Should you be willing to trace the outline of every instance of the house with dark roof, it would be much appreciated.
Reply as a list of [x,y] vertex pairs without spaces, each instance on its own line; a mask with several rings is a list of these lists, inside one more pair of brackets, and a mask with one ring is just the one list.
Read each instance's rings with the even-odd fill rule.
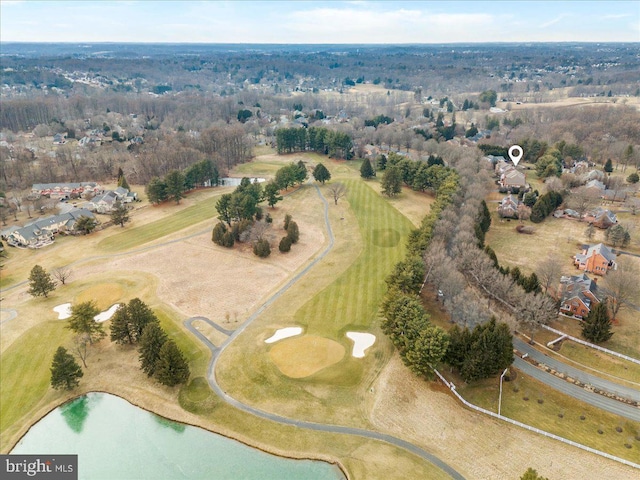
[[110,213],[117,202],[125,203],[129,203],[137,199],[137,194],[134,192],[130,192],[127,188],[119,187],[114,190],[107,191],[100,195],[95,196],[88,204],[90,209],[99,213]]
[[613,225],[617,224],[617,218],[615,214],[609,210],[598,207],[593,210],[589,212],[585,215],[585,220],[588,222],[601,229],[606,229]]
[[568,277],[563,276],[560,281],[561,285],[561,291],[560,312],[566,315],[571,315],[582,318],[588,315],[592,306],[600,302],[598,295],[597,283],[595,279],[591,279],[584,273],[580,275]]
[[585,246],[580,254],[576,254],[574,257],[574,265],[581,270],[599,275],[605,275],[609,269],[615,269],[617,268],[615,260],[616,256],[610,249],[603,244],[601,243],[591,246]]
[[55,234],[62,232],[67,232],[74,233],[77,221],[82,217],[96,218],[88,209],[79,208],[81,209],[74,209],[66,213],[42,218],[29,223],[22,227],[17,228],[10,231],[3,231],[3,236],[9,245],[18,247],[39,248],[53,243]]
[[32,193],[53,198],[64,198],[79,197],[88,192],[95,194],[101,191],[102,187],[94,182],[79,182],[77,183],[56,183],[34,184],[32,186]]
[[502,218],[518,218],[518,214],[517,210],[519,203],[518,199],[510,194],[503,198],[498,208],[498,212]]

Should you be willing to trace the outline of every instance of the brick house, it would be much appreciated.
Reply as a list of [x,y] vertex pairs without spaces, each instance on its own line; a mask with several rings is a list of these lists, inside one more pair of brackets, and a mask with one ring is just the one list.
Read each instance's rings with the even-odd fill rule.
[[576,316],[582,318],[588,315],[592,306],[601,302],[597,296],[597,281],[588,277],[585,272],[583,274],[575,276],[561,278],[561,293],[560,312],[564,314]]
[[609,269],[616,269],[616,265],[615,261],[616,255],[607,247],[601,243],[583,249],[582,253],[574,255],[574,264],[579,270],[600,275],[605,275]]

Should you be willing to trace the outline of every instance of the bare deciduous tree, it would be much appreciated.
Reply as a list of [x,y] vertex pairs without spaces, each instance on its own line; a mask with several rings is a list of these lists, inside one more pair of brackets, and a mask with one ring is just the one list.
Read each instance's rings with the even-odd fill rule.
[[71,269],[68,267],[58,267],[53,271],[53,275],[63,286],[70,277],[72,273]]
[[269,234],[271,230],[271,224],[261,220],[254,223],[251,227],[244,231],[240,235],[240,242],[249,242],[254,243],[261,240],[265,239],[269,240]]
[[346,196],[347,192],[346,186],[340,182],[336,182],[329,185],[328,190],[333,198],[336,206],[339,199]]
[[612,310],[612,316],[615,319],[620,310],[631,305],[632,299],[640,294],[640,284],[638,280],[640,273],[631,259],[621,257],[618,262],[617,269],[609,271],[606,277],[606,290]]
[[527,293],[522,298],[518,310],[518,315],[520,320],[528,329],[530,333],[531,343],[533,343],[535,333],[541,325],[548,323],[557,317],[557,311],[555,303],[547,294],[539,294]]
[[536,273],[540,281],[540,285],[544,287],[546,294],[550,286],[555,284],[559,281],[561,273],[561,268],[559,258],[551,255],[537,266]]
[[88,356],[89,351],[88,346],[91,343],[89,334],[83,333],[75,336],[73,340],[73,352],[76,353],[81,360],[85,368],[87,368],[86,360]]
[[531,214],[531,208],[523,204],[519,204],[517,208],[517,215],[520,222],[520,223],[524,223],[525,220],[528,220]]
[[569,196],[567,203],[568,207],[576,211],[580,215],[580,219],[591,209],[595,206],[598,200],[598,196],[588,189],[583,187],[579,188]]

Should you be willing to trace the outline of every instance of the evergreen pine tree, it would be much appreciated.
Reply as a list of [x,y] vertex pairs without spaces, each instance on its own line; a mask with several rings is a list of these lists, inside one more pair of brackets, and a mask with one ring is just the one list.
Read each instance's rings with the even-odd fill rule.
[[56,285],[50,274],[49,274],[39,265],[35,265],[30,272],[29,281],[30,289],[29,287],[28,293],[33,296],[43,296],[46,298],[51,291],[55,290]]
[[397,165],[389,165],[385,170],[385,172],[382,178],[382,193],[388,197],[392,197],[400,193],[401,193],[402,175],[400,170]]
[[606,163],[605,161],[604,170],[605,172],[609,173],[613,172],[613,168],[612,161],[611,159],[607,159]]
[[290,242],[294,244],[298,242],[299,238],[299,229],[297,224],[295,221],[291,221],[288,223],[287,232],[287,237],[292,241]]
[[139,352],[139,358],[141,362],[141,368],[148,376],[152,376],[156,371],[161,348],[167,340],[167,336],[158,323],[150,323],[144,328],[140,339]]
[[71,310],[71,315],[68,321],[67,328],[78,334],[88,334],[90,343],[92,344],[106,335],[104,331],[101,323],[95,321],[94,317],[100,313],[100,311],[93,301],[86,301],[73,306]]
[[167,340],[160,348],[156,365],[155,375],[159,382],[170,387],[186,382],[190,374],[188,363],[182,353],[173,340]]
[[593,306],[585,319],[582,328],[582,336],[586,339],[594,343],[601,343],[607,341],[612,337],[611,324],[607,302],[606,300]]
[[128,310],[126,305],[120,305],[112,317],[110,323],[110,340],[118,344],[134,343],[134,338],[129,315]]
[[60,346],[55,352],[50,370],[51,372],[51,386],[55,389],[63,388],[67,390],[70,390],[79,384],[79,379],[84,375],[80,366],[74,358],[64,347]]
[[360,170],[360,174],[362,178],[367,179],[371,178],[375,176],[375,172],[373,170],[371,163],[369,159],[365,159],[362,164]]
[[331,179],[331,175],[327,168],[321,163],[318,163],[313,170],[313,176],[315,180],[323,184],[327,181]]
[[117,182],[117,186],[120,187],[130,190],[130,187],[127,181],[121,168],[119,168],[118,173]]
[[123,203],[119,201],[116,201],[110,215],[110,217],[114,224],[119,225],[123,227],[125,223],[129,221],[129,215],[127,206]]
[[159,324],[159,320],[147,304],[143,302],[138,298],[134,298],[129,303],[127,307],[134,341],[140,341],[144,328],[149,324],[154,323]]

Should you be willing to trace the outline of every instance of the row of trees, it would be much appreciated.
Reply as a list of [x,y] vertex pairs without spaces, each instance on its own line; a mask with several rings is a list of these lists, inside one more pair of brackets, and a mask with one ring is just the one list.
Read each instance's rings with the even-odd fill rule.
[[290,128],[280,128],[275,132],[276,140],[276,146],[278,154],[306,151],[312,151],[328,155],[334,158],[345,159],[350,159],[353,155],[353,144],[351,136],[346,133],[321,127],[312,127],[308,128],[296,127]]
[[150,202],[157,204],[169,199],[174,200],[178,205],[186,192],[195,188],[205,186],[215,186],[219,184],[219,173],[217,167],[213,161],[209,160],[203,160],[190,166],[183,171],[175,170],[170,171],[162,178],[156,177],[152,178],[146,188],[147,195]]

